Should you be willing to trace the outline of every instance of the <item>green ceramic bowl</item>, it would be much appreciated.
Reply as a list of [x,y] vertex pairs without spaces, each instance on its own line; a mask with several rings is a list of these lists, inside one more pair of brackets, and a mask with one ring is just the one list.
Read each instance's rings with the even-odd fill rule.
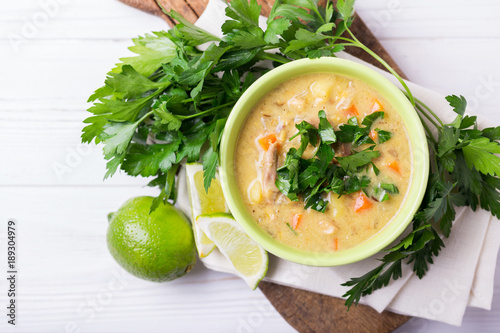
[[[429,158],[426,138],[420,120],[414,109],[402,92],[393,84],[381,75],[370,68],[354,62],[337,58],[321,58],[312,60],[308,59],[297,60],[274,69],[261,77],[243,94],[234,107],[225,126],[221,144],[221,167],[220,174],[223,191],[230,210],[235,218],[249,235],[253,239],[271,253],[281,258],[302,264],[313,266],[334,266],[352,263],[370,257],[389,245],[408,227],[423,198],[427,183],[429,168]],[[350,249],[331,253],[315,253],[303,251],[286,245],[274,239],[264,230],[260,228],[247,210],[240,194],[235,177],[234,166],[235,150],[239,132],[247,117],[257,102],[278,85],[292,78],[306,74],[323,72],[340,74],[358,79],[365,82],[371,86],[387,99],[399,113],[405,123],[411,144],[411,148],[413,171],[411,177],[411,182],[403,205],[391,222],[373,237]]]

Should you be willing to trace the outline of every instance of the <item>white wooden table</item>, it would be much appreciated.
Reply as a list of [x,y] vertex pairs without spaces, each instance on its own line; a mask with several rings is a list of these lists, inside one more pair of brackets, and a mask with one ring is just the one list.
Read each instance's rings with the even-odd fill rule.
[[[128,7],[115,0],[47,0],[9,1],[3,0],[0,9],[0,277],[0,332],[289,332],[294,331],[270,305],[260,291],[249,291],[243,282],[231,276],[206,270],[200,263],[186,277],[170,283],[156,284],[143,281],[126,274],[109,255],[105,245],[106,215],[131,196],[157,193],[154,189],[144,188],[145,181],[120,175],[102,182],[105,164],[99,147],[80,145],[81,122],[86,116],[86,98],[103,83],[104,75],[120,57],[124,56],[133,36],[167,28],[162,20]],[[500,64],[498,58],[500,47],[500,5],[499,1],[431,0],[358,0],[357,10],[408,76],[418,83],[444,93],[459,93],[468,97],[473,108],[480,114],[489,116],[496,125],[500,124]],[[500,328],[500,274],[498,274],[492,311],[468,309],[461,329],[415,318],[397,332],[493,332]],[[7,287],[6,280],[6,232],[8,218],[16,219],[18,227],[18,315],[16,328],[6,324]]]

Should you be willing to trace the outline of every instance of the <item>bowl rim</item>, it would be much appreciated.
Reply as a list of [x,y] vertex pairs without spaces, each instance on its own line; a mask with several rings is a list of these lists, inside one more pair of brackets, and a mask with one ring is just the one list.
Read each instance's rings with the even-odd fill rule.
[[[269,252],[283,259],[311,266],[336,266],[356,262],[367,258],[377,253],[389,245],[401,235],[408,226],[419,207],[425,193],[429,172],[429,155],[425,133],[419,117],[411,104],[401,90],[386,78],[369,67],[350,60],[330,57],[325,57],[317,59],[306,59],[296,60],[278,67],[265,74],[253,83],[242,95],[233,108],[226,123],[222,137],[220,149],[221,162],[220,177],[222,188],[227,204],[235,219],[243,228],[248,235]],[[278,85],[292,78],[311,73],[333,73],[355,78],[365,82],[382,95],[400,115],[403,120],[409,140],[413,166],[409,186],[403,204],[389,223],[375,235],[352,248],[337,252],[311,252],[299,250],[284,244],[273,238],[262,228],[257,224],[244,205],[236,181],[234,169],[234,158],[239,132],[248,115],[256,104],[261,98]]]

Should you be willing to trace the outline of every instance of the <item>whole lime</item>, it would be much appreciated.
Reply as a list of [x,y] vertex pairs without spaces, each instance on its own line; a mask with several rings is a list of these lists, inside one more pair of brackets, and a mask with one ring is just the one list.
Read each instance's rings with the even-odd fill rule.
[[110,221],[107,234],[107,242],[109,250],[116,261],[126,270],[137,277],[152,281],[160,282],[173,280],[187,273],[194,266],[196,259],[196,248],[190,223],[184,215],[169,203],[159,205],[157,209],[150,213],[150,209],[153,199],[152,197],[143,196],[129,199],[114,214],[110,215]]

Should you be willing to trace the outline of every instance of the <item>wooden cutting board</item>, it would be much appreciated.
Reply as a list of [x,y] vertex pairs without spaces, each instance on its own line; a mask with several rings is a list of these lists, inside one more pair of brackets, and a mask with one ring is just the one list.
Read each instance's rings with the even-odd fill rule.
[[[342,299],[332,297],[263,281],[259,285],[260,289],[276,309],[290,325],[300,332],[333,332],[352,333],[372,332],[383,333],[392,331],[410,319],[410,317],[399,315],[386,311],[381,314],[369,307],[361,305],[354,307],[348,312]],[[360,18],[357,16],[351,28],[357,38],[380,56],[403,77],[405,77],[398,66]],[[168,10],[173,8],[191,22],[194,23],[203,12],[209,0],[160,0],[161,5]],[[173,23],[161,10],[154,0],[119,0],[122,2],[139,9],[161,17],[170,23]],[[356,48],[352,48],[347,51],[353,55],[366,61],[380,68],[384,69],[379,63],[361,50]],[[262,7],[262,14],[267,16],[275,0],[257,0]]]

